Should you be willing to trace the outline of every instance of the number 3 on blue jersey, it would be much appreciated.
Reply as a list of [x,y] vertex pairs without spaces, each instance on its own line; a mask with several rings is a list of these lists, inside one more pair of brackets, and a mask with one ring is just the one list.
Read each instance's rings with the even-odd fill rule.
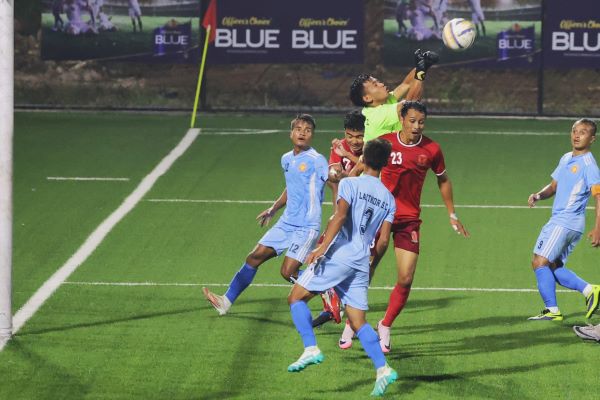
[[370,207],[365,210],[361,219],[360,227],[360,231],[361,235],[364,235],[370,222],[372,218],[374,213],[374,209]]

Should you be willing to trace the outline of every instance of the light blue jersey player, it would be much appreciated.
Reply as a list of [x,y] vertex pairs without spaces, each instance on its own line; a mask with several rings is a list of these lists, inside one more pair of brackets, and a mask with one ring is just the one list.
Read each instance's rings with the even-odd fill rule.
[[344,179],[340,182],[335,213],[330,219],[321,244],[307,257],[306,262],[309,266],[293,287],[288,300],[293,321],[303,341],[304,351],[298,360],[287,367],[289,372],[298,372],[312,364],[320,364],[324,359],[323,354],[317,346],[312,324],[311,315],[307,303],[316,294],[333,287],[346,307],[346,312],[351,325],[376,369],[376,383],[371,395],[382,396],[388,385],[396,380],[398,375],[387,363],[379,344],[378,336],[367,322],[365,313],[368,308],[367,293],[369,278],[369,267],[370,245],[379,229],[381,233],[375,248],[376,254],[383,254],[387,247],[395,211],[395,199],[378,178],[381,170],[387,163],[391,150],[391,143],[381,139],[374,139],[366,144],[363,153],[365,168],[362,176]]
[[292,120],[290,138],[295,148],[282,156],[281,163],[286,182],[286,188],[272,206],[258,215],[259,225],[265,226],[280,208],[286,207],[284,213],[275,225],[261,238],[256,246],[247,257],[244,264],[231,281],[228,289],[224,295],[217,295],[203,287],[203,292],[206,298],[221,315],[226,314],[237,298],[252,282],[259,266],[269,259],[280,255],[287,250],[280,272],[284,279],[289,280],[296,277],[300,267],[318,239],[321,221],[321,204],[323,200],[325,184],[328,178],[328,161],[310,146],[315,127],[315,120],[309,114],[302,114]]
[[551,217],[548,223],[543,227],[534,247],[532,266],[536,276],[538,288],[546,308],[538,315],[529,318],[529,320],[549,320],[560,321],[564,319],[557,305],[555,281],[564,287],[581,292],[586,298],[586,318],[590,318],[597,309],[600,292],[600,286],[589,284],[566,267],[567,258],[581,238],[585,227],[585,210],[590,195],[596,199],[596,218],[594,227],[589,234],[592,246],[600,247],[600,171],[590,149],[596,137],[596,123],[588,119],[580,119],[574,123],[571,133],[572,151],[565,154],[552,174],[552,181],[540,191],[529,196],[528,202],[530,207],[534,207],[537,201],[549,198],[555,195]]

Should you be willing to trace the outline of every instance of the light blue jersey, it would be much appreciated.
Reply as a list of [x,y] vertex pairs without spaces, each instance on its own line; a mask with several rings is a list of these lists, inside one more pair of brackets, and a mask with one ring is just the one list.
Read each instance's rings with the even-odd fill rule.
[[282,156],[281,163],[285,176],[287,192],[287,201],[285,210],[280,220],[289,225],[320,230],[321,222],[321,206],[324,196],[324,189],[328,176],[328,164],[327,159],[311,148],[296,155],[291,151]]
[[393,222],[395,207],[394,197],[381,182],[378,178],[366,174],[360,177],[346,178],[340,181],[338,195],[338,200],[343,199],[350,204],[351,211],[334,242],[328,251],[326,256],[337,262],[365,272],[369,272],[369,265],[370,245],[384,221]]
[[590,151],[582,155],[574,156],[569,152],[561,158],[557,167],[552,174],[552,179],[557,182],[557,189],[553,205],[552,216],[549,222],[562,227],[582,233],[585,227],[585,211],[588,199],[590,195],[592,186],[600,184],[600,171],[594,158]]

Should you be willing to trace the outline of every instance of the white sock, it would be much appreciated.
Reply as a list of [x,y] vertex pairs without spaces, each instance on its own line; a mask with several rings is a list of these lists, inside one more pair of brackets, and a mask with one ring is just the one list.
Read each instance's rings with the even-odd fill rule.
[[555,313],[555,314],[560,313],[559,308],[557,307],[547,307],[547,308],[550,312]]
[[592,293],[593,289],[592,285],[591,284],[587,284],[587,285],[584,289],[582,293],[585,297],[587,297]]
[[351,327],[347,319],[345,327],[343,331],[341,339],[346,342],[352,340],[354,336],[354,332]]
[[226,297],[228,296],[223,295],[223,304],[224,306],[227,311],[231,308],[232,304],[230,300]]
[[377,369],[377,379],[378,379],[387,373],[387,372],[389,368],[388,364],[386,363],[384,366]]
[[316,346],[311,346],[305,347],[303,355],[314,354],[319,352],[320,351],[318,347],[315,345]]

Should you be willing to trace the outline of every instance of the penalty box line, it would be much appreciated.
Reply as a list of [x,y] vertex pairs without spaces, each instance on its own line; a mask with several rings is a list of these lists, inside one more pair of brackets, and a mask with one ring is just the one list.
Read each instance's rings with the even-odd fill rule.
[[[181,140],[159,163],[149,174],[145,176],[133,192],[123,201],[121,205],[98,226],[79,248],[32,296],[17,312],[13,318],[13,335],[17,333],[23,326],[67,279],[94,251],[115,226],[136,206],[149,191],[160,177],[167,172],[174,163],[191,145],[200,133],[200,129],[189,129]],[[0,352],[5,347],[7,341],[0,341]]]
[[[100,282],[78,281],[66,281],[62,284],[68,285],[81,286],[100,286],[123,287],[216,287],[228,287],[229,283],[179,283],[173,282],[169,283],[153,282]],[[422,291],[468,292],[503,292],[512,293],[516,292],[529,293],[538,293],[538,289],[524,288],[480,288],[458,287],[412,287],[411,290]],[[290,288],[292,284],[270,283],[253,283],[249,287],[264,288]],[[393,290],[395,286],[370,286],[369,290]],[[577,293],[577,291],[560,289],[556,292],[563,293]]]

